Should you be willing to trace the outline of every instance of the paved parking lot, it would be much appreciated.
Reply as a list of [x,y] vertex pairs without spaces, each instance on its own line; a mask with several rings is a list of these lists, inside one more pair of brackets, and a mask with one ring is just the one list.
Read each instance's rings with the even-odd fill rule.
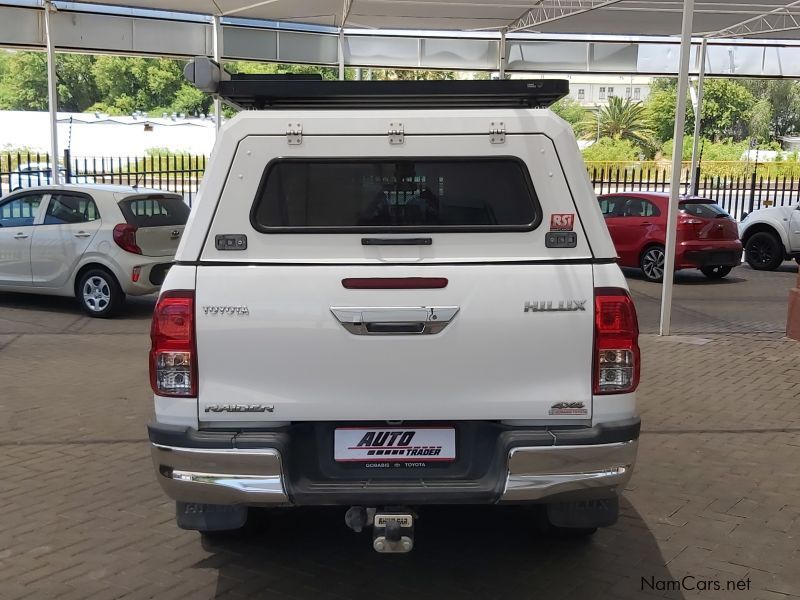
[[[642,321],[644,364],[640,397],[644,427],[637,470],[625,494],[619,524],[581,543],[551,540],[534,532],[525,511],[495,508],[426,509],[421,512],[415,552],[405,556],[375,555],[366,536],[348,532],[343,523],[343,510],[286,511],[261,520],[242,538],[203,544],[198,534],[176,529],[171,507],[154,481],[144,427],[151,410],[145,360],[152,298],[134,301],[123,318],[104,322],[83,317],[69,300],[0,294],[0,599],[101,598],[485,598],[489,599],[690,597],[773,600],[800,596],[800,344],[782,338],[788,293],[798,268],[788,262],[779,273],[758,273],[742,266],[723,282],[708,282],[700,274],[679,273],[676,286],[675,337],[656,338],[660,287],[629,276]],[[677,592],[675,581],[697,589]],[[728,580],[741,589],[725,591]]]

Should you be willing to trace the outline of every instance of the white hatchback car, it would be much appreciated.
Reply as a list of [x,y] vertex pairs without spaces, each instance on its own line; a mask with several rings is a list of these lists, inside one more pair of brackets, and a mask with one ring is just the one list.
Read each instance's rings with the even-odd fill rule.
[[0,199],[0,291],[22,292],[76,297],[84,311],[94,317],[110,317],[121,307],[126,295],[145,295],[157,291],[170,267],[190,211],[180,195],[153,190],[107,185],[52,185],[25,189]]

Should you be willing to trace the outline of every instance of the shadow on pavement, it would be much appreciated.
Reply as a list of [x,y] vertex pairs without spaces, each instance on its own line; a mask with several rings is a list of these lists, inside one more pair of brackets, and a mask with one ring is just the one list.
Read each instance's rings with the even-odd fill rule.
[[[75,298],[69,297],[7,292],[0,292],[0,308],[17,308],[32,311],[43,311],[60,314],[72,314],[79,317],[85,315]],[[141,297],[128,297],[120,313],[114,318],[121,319],[147,319],[151,318],[156,299],[155,294]]]
[[683,598],[681,592],[650,591],[642,579],[664,582],[672,581],[655,539],[634,508],[622,498],[620,521],[615,527],[598,531],[592,539],[560,540],[535,532],[531,510],[515,507],[422,507],[416,524],[416,548],[408,555],[382,555],[372,551],[370,531],[357,534],[344,527],[344,508],[275,510],[239,537],[201,541],[211,556],[196,564],[194,568],[218,568],[216,598],[234,597],[263,598],[432,598],[487,599],[561,598],[582,599],[654,597],[642,592],[642,587],[656,597]]

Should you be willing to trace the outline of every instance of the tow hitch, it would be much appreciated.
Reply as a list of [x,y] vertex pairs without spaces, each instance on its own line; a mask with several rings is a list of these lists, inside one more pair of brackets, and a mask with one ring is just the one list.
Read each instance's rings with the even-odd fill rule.
[[380,553],[408,553],[413,549],[414,541],[414,525],[415,515],[410,509],[399,507],[381,509],[361,507],[352,507],[346,512],[345,521],[348,527],[357,532],[361,532],[365,527],[372,526],[373,530],[373,548]]

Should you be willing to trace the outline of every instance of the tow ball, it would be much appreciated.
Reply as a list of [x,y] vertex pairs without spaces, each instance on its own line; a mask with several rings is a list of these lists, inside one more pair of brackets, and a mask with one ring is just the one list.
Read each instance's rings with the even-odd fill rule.
[[348,527],[357,532],[361,532],[366,527],[372,526],[374,550],[380,553],[409,553],[414,547],[414,525],[415,515],[411,510],[403,507],[387,509],[381,509],[362,507],[352,507],[345,513],[345,521]]

